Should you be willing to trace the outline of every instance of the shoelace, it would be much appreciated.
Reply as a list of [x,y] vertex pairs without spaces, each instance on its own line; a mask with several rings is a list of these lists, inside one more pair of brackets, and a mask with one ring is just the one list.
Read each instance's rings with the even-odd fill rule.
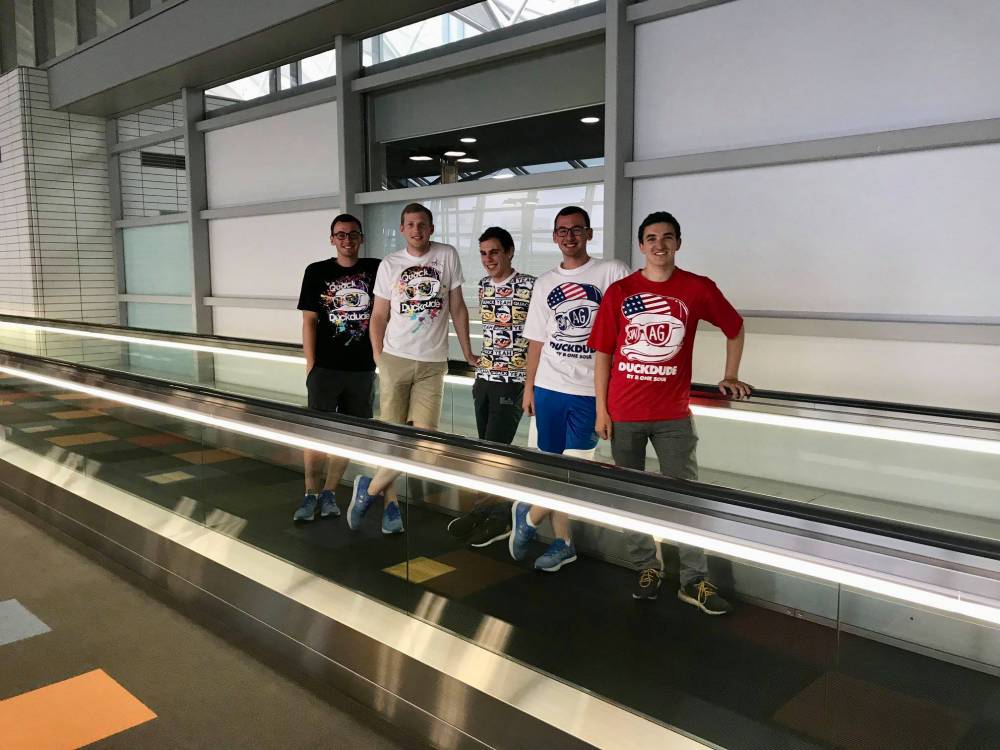
[[646,587],[653,586],[655,582],[659,580],[659,573],[654,569],[645,569],[640,572],[639,583],[640,587]]
[[717,592],[717,588],[712,584],[703,580],[698,583],[696,590],[697,592],[697,598],[700,603],[704,603],[708,598]]

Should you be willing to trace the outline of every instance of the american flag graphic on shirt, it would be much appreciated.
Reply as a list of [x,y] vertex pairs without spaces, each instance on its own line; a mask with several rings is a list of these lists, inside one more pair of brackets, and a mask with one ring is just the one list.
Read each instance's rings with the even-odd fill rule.
[[[640,313],[671,313],[671,301],[667,298],[657,295],[649,293],[640,293],[631,296],[625,299],[622,306],[622,312],[628,318]],[[682,311],[679,310],[673,315],[678,318],[687,317],[682,315]]]
[[[550,308],[554,308],[566,301],[571,300],[593,298],[596,288],[589,284],[585,286],[578,283],[567,282],[559,285],[550,292],[547,298],[547,303]],[[593,301],[600,302],[600,294],[598,293]],[[593,291],[588,294],[588,288]]]

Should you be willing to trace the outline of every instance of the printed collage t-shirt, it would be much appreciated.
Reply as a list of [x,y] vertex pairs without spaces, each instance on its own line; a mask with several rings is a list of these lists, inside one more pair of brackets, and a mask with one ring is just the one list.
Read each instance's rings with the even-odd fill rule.
[[514,272],[501,283],[495,283],[488,275],[480,280],[478,292],[483,334],[483,344],[475,377],[493,382],[512,383],[524,383],[526,374],[525,369],[528,343],[523,334],[535,279],[530,275]]
[[718,327],[730,339],[738,335],[744,320],[709,278],[676,268],[666,282],[651,282],[638,271],[609,287],[600,308],[589,343],[596,350],[612,356],[612,366],[608,397],[608,410],[613,422],[659,421],[684,418],[690,414],[689,401],[693,348],[698,322],[704,320]]
[[369,334],[369,327],[374,296],[373,289],[380,262],[376,259],[360,259],[350,268],[341,267],[334,258],[310,264],[305,271],[298,303],[298,310],[317,312],[315,366],[346,371],[375,371]]
[[621,261],[600,261],[592,259],[581,267],[569,270],[558,267],[540,276],[535,284],[524,332],[525,337],[543,344],[535,380],[536,386],[563,393],[587,396],[594,396],[594,372],[593,349],[587,344],[597,312],[605,291],[612,283],[626,276],[630,271]]
[[405,248],[384,258],[378,272],[375,284],[375,295],[390,301],[390,316],[383,343],[383,351],[391,355],[423,362],[442,362],[448,360],[449,293],[463,283],[462,269],[457,251],[451,245],[431,242],[428,251],[420,257],[413,256]]

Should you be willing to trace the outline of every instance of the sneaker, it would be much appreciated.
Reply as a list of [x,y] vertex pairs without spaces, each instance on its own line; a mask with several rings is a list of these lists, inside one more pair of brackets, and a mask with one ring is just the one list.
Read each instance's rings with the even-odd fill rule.
[[722,615],[732,612],[734,608],[730,603],[717,593],[716,586],[702,579],[683,586],[678,590],[678,598],[682,601],[697,607],[703,612],[709,615]]
[[293,515],[293,521],[301,523],[304,522],[310,522],[314,520],[317,508],[317,495],[310,493],[304,495],[302,502]]
[[404,528],[398,503],[391,502],[385,507],[382,518],[382,534],[398,534],[403,532]]
[[488,516],[484,522],[477,526],[468,540],[468,544],[473,547],[480,548],[485,547],[495,542],[508,538],[511,533],[511,527],[509,522],[505,516]]
[[322,491],[318,497],[320,504],[320,518],[326,518],[331,517],[336,518],[340,517],[341,512],[336,503],[335,493],[331,490],[327,489]]
[[450,535],[454,538],[458,540],[464,539],[474,532],[485,520],[485,515],[482,509],[477,508],[465,515],[454,518],[448,524],[447,529]]
[[661,580],[660,571],[654,568],[648,568],[640,571],[637,584],[632,595],[635,600],[655,600],[658,596],[658,590],[661,584]]
[[349,529],[354,530],[359,529],[363,517],[375,500],[384,498],[381,494],[375,496],[369,495],[367,491],[373,477],[359,475],[354,482],[352,496],[347,511]]
[[536,528],[529,525],[528,516],[531,506],[517,501],[512,507],[511,513],[512,519],[512,529],[509,535],[508,546],[511,557],[519,561],[525,558],[529,544],[536,534]]
[[571,541],[568,545],[562,538],[556,538],[549,546],[543,554],[535,561],[534,566],[536,570],[541,570],[547,572],[555,572],[561,569],[565,565],[574,562],[577,558],[574,546]]

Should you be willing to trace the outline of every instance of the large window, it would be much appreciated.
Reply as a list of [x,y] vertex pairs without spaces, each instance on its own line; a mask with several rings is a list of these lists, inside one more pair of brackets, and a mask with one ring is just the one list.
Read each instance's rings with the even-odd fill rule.
[[336,56],[334,50],[328,50],[279,67],[229,82],[206,90],[205,99],[206,109],[210,111],[271,95],[336,76]]
[[479,35],[486,32],[500,30],[520,23],[592,3],[597,0],[491,0],[473,4],[459,10],[420,21],[364,40],[363,45],[363,65],[370,66]]

